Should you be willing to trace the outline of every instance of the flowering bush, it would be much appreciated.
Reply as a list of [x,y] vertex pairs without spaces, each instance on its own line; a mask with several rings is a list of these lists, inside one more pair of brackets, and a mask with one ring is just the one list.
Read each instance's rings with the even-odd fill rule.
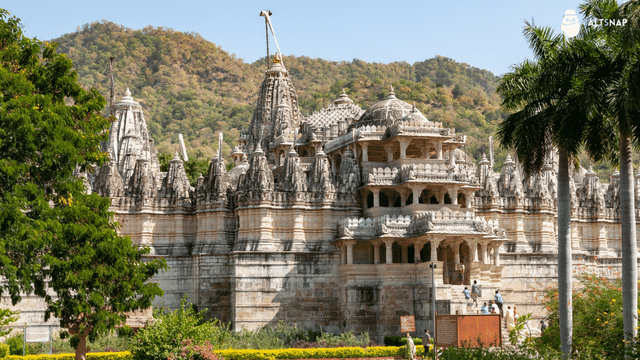
[[[625,349],[624,342],[622,307],[622,283],[620,278],[610,279],[603,276],[587,273],[577,275],[580,283],[573,292],[573,348],[581,354],[594,356],[598,358],[614,358],[623,357]],[[542,345],[556,349],[560,348],[559,318],[558,307],[558,288],[548,288],[542,301],[548,312],[549,326],[538,341]]]

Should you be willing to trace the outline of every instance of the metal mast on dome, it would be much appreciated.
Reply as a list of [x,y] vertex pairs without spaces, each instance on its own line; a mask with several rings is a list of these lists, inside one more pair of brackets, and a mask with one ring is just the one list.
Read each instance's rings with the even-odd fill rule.
[[260,12],[260,16],[265,17],[265,27],[269,27],[266,29],[267,43],[267,66],[269,67],[269,61],[268,38],[268,30],[270,29],[276,44],[277,51],[277,55],[279,55],[279,60],[282,67],[286,70],[286,68],[283,62],[283,56],[280,50],[274,30],[272,24],[270,20],[270,16],[273,13],[269,10],[264,10]]

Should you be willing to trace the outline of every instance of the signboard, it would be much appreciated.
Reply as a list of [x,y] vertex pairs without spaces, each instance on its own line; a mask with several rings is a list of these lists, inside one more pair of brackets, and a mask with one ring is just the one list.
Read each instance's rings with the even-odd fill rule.
[[477,347],[498,346],[502,346],[500,315],[436,315],[436,346],[441,347],[469,347],[473,348]]
[[401,332],[403,333],[414,332],[415,330],[415,317],[413,316],[402,316],[400,317],[401,327]]
[[50,327],[26,327],[26,336],[25,338],[26,342],[50,342]]
[[436,315],[436,339],[435,337],[437,347],[457,347],[458,343],[458,334],[457,319],[457,315]]

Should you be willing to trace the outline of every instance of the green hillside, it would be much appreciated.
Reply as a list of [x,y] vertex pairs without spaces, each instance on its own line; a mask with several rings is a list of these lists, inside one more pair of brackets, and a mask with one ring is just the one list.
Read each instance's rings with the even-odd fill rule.
[[[143,106],[149,128],[160,152],[171,153],[178,149],[178,134],[183,133],[191,157],[203,159],[212,157],[217,149],[217,131],[225,131],[224,154],[228,155],[235,144],[241,128],[248,125],[266,64],[264,59],[251,63],[246,63],[195,33],[181,33],[171,29],[147,27],[141,30],[134,30],[109,22],[104,21],[85,25],[74,32],[53,40],[60,44],[58,50],[72,58],[79,75],[79,80],[85,87],[95,87],[108,98],[108,57],[116,57],[114,68],[118,101],[127,86],[135,99]],[[491,73],[444,57],[438,57],[413,64],[399,62],[387,64],[366,62],[355,59],[349,63],[290,56],[283,59],[298,93],[301,111],[306,115],[327,105],[338,96],[343,87],[356,103],[365,108],[384,98],[390,85],[394,86],[397,97],[408,102],[415,102],[419,109],[432,121],[442,121],[445,125],[469,136],[467,151],[477,160],[503,116],[499,108],[500,98],[495,94],[498,78]],[[505,154],[500,153],[495,163],[500,164]]]

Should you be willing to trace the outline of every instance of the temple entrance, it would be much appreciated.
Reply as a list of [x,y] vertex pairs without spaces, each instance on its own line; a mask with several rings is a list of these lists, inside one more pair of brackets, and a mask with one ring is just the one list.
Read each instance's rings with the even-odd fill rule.
[[[439,245],[438,250],[438,261],[443,261],[443,284],[462,285],[470,285],[470,248],[466,241],[454,240],[446,240]],[[464,273],[462,270],[461,261],[464,266]]]

